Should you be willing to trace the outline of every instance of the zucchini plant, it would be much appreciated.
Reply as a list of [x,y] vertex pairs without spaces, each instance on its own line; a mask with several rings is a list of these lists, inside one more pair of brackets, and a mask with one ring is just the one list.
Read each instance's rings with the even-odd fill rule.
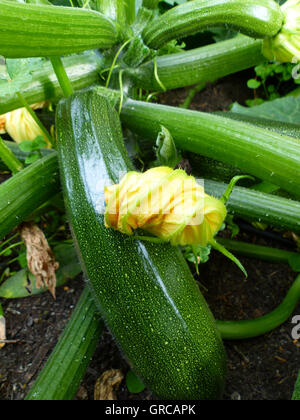
[[[253,222],[265,223],[282,231],[290,230],[297,234],[300,230],[300,160],[299,127],[286,125],[280,127],[261,121],[195,111],[152,103],[154,95],[172,89],[207,83],[270,60],[295,63],[299,58],[299,1],[288,0],[283,7],[273,0],[190,0],[161,13],[158,1],[77,1],[74,7],[55,6],[46,0],[24,1],[0,0],[0,52],[7,67],[21,63],[24,58],[43,57],[40,67],[29,70],[30,76],[23,84],[19,79],[7,81],[4,68],[0,77],[0,114],[48,100],[56,111],[54,126],[49,135],[53,150],[40,151],[40,159],[26,167],[26,154],[10,142],[0,141],[0,156],[4,168],[12,170],[13,176],[0,186],[0,235],[1,239],[62,189],[66,211],[79,258],[88,285],[61,340],[26,399],[72,399],[83,375],[100,333],[102,317],[132,368],[145,385],[160,399],[221,399],[226,379],[226,355],[222,339],[243,339],[265,334],[287,320],[299,301],[299,275],[278,309],[256,320],[235,322],[215,320],[178,246],[213,245],[237,261],[229,252],[230,248],[239,251],[241,247],[214,239],[226,221],[227,212]],[[153,147],[161,129],[181,152],[207,159],[209,179],[204,180],[204,189],[195,187],[195,179],[172,167],[160,167],[138,175],[126,149],[120,120],[124,128]],[[191,204],[184,214],[162,218],[163,208],[161,204],[155,216],[149,209],[137,218],[134,212],[144,206],[150,195],[159,202],[159,189],[175,187],[171,202],[175,203],[185,199]],[[216,27],[239,32],[233,38],[191,49],[184,47],[190,36]],[[260,249],[260,257],[287,262],[296,255]],[[192,194],[177,192],[182,179],[193,179]],[[283,191],[289,198],[258,191],[262,185],[270,192]],[[204,220],[191,223],[197,214],[196,210],[203,210]],[[251,185],[235,187],[235,182],[246,178]],[[237,175],[227,188],[229,172]],[[225,172],[215,174],[220,165]]]

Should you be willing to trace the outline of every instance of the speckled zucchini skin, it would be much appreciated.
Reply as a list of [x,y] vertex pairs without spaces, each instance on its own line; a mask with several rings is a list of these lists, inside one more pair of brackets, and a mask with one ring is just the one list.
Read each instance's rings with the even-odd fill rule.
[[159,48],[165,43],[171,40],[180,38],[194,34],[209,27],[224,26],[228,28],[232,28],[246,35],[256,38],[262,39],[275,36],[281,30],[284,20],[284,16],[277,2],[273,0],[194,0],[182,4],[169,10],[160,17],[154,21],[149,23],[143,33],[143,39],[148,46],[155,49]]
[[54,7],[51,5],[25,4],[14,1],[4,0],[0,0],[0,54],[7,58],[43,57],[67,55],[73,53],[100,48],[111,48],[117,41],[117,31],[115,26],[112,21],[101,14],[91,10],[68,7]]
[[60,103],[57,113],[57,129],[59,160],[68,216],[82,266],[96,302],[107,325],[130,364],[144,383],[159,399],[185,400],[217,399],[221,397],[226,373],[226,357],[222,341],[216,327],[212,314],[179,250],[169,245],[156,245],[133,240],[104,226],[104,215],[99,213],[99,204],[103,204],[103,180],[115,183],[119,181],[119,173],[134,169],[125,150],[118,116],[105,99],[92,91],[80,93]]

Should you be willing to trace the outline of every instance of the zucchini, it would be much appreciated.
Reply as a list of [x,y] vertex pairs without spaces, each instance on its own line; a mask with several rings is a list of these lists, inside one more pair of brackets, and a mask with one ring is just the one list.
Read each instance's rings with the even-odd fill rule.
[[15,227],[24,220],[39,207],[60,191],[60,187],[58,175],[58,164],[57,155],[54,151],[21,171],[0,185],[0,240]]
[[123,105],[121,116],[125,125],[133,131],[141,135],[155,141],[161,125],[165,126],[171,133],[178,148],[184,150],[203,155],[236,167],[263,180],[268,181],[297,196],[300,194],[300,153],[299,140],[291,137],[282,135],[262,128],[253,126],[249,130],[249,124],[243,122],[230,120],[221,116],[200,112],[187,110],[169,106],[142,102],[127,99]]
[[169,41],[191,35],[211,27],[224,26],[227,28],[232,28],[246,35],[256,38],[262,39],[275,36],[283,28],[284,16],[279,5],[273,0],[193,0],[175,7],[171,9],[155,20],[147,25],[143,33],[143,38],[146,44],[153,49],[157,49]]
[[97,345],[104,326],[97,314],[94,302],[87,287],[86,286],[75,308],[69,321],[49,359],[33,385],[25,399],[38,401],[51,400],[73,400],[84,374]]
[[0,0],[0,36],[1,40],[0,49],[0,54],[7,58],[43,57],[67,55],[97,48],[110,48],[117,42],[118,36],[116,28],[113,22],[100,13],[90,10],[76,8],[47,5],[25,4],[8,0]]
[[285,136],[296,138],[300,140],[300,125],[295,123],[278,121],[265,118],[262,118],[240,113],[219,111],[212,114],[217,115],[237,121],[241,121],[258,127],[264,128],[271,131],[276,132]]
[[[247,188],[235,186],[226,206],[229,212],[235,215],[250,221],[258,221],[274,227],[293,231],[300,232],[300,202],[286,198],[257,191]],[[204,180],[204,184],[206,193],[218,197],[222,197],[226,189],[226,184],[209,180]]]
[[179,249],[168,245],[158,245],[132,240],[118,232],[104,228],[104,183],[118,183],[121,174],[133,168],[124,147],[118,116],[105,99],[93,91],[79,93],[61,102],[58,107],[56,121],[60,170],[69,221],[81,264],[99,311],[129,362],[143,382],[160,399],[209,399],[220,398],[223,389],[226,369],[226,358],[221,338],[216,328],[214,319]]
[[126,74],[132,79],[134,86],[143,88],[149,90],[162,91],[161,84],[168,90],[192,85],[201,82],[211,82],[226,76],[252,67],[260,63],[266,61],[261,52],[262,44],[261,40],[255,40],[242,35],[235,37],[235,38],[187,51],[183,51],[179,53],[165,55],[157,57],[156,61],[158,78],[161,83],[160,85],[155,77],[154,66],[154,61],[152,60],[138,67],[125,70]]
[[[46,61],[41,67],[32,74],[32,79],[29,83],[25,83],[21,88],[22,95],[30,105],[47,100],[52,101],[57,101],[63,97],[63,93],[52,67],[50,61]],[[101,69],[101,60],[93,51],[88,53],[65,57],[62,60],[71,83],[75,90],[83,89],[98,82]],[[0,87],[0,115],[1,115],[23,106],[17,93],[8,94],[7,87],[4,83]],[[16,91],[13,85],[11,91]],[[15,85],[14,80],[10,84]]]

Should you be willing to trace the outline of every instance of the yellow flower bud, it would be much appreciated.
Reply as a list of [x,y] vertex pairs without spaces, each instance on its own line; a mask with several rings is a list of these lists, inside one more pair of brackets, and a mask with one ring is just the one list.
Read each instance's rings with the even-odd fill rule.
[[[42,136],[49,146],[49,141],[41,130],[37,123],[34,120],[26,108],[20,108],[0,116],[0,129],[2,134],[7,132],[10,136],[15,142],[20,143],[25,140],[34,140],[38,136]],[[45,104],[43,103],[32,105],[33,110],[41,107]]]
[[192,245],[199,244],[205,246],[212,240],[224,222],[227,212],[223,202],[206,194],[202,186],[197,183],[195,178],[186,174],[183,170],[176,170],[166,167],[157,167],[149,170],[144,173],[128,172],[118,185],[114,185],[105,189],[105,198],[106,204],[105,223],[107,228],[113,228],[125,234],[132,235],[134,230],[141,229],[173,245]]
[[280,32],[274,38],[268,38],[263,41],[263,54],[270,60],[274,61],[296,63],[300,61],[300,0],[289,0],[281,6],[281,8],[284,14],[284,25]]

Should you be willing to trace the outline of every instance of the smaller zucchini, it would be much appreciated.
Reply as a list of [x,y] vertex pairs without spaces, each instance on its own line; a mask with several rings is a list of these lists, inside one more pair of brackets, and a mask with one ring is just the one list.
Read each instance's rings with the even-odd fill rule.
[[143,33],[143,38],[145,42],[150,48],[157,49],[169,41],[191,35],[210,27],[223,26],[234,29],[246,35],[256,38],[262,39],[275,36],[282,28],[284,20],[284,16],[279,5],[273,0],[194,0],[182,4],[171,9],[149,24],[145,29]]

